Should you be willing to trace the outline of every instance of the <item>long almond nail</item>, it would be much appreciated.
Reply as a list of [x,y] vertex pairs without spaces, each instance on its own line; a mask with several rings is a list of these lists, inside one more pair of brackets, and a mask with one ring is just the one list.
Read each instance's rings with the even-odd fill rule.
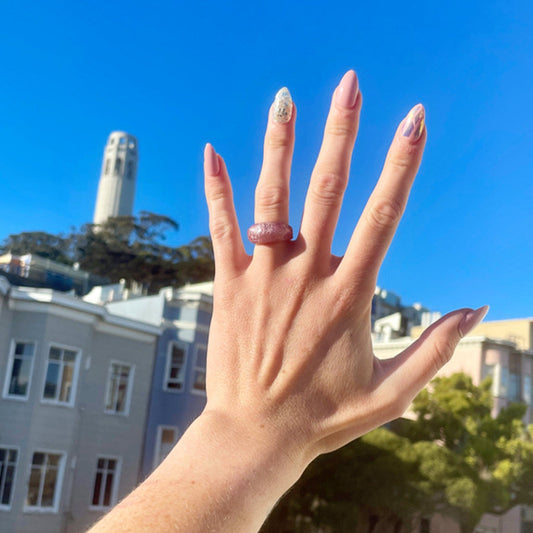
[[219,174],[220,168],[218,157],[213,147],[210,143],[207,143],[204,150],[204,154],[205,170],[208,175],[215,176]]
[[407,137],[412,141],[415,142],[419,139],[424,129],[425,119],[425,112],[424,108],[422,104],[418,104],[411,109],[405,120],[404,126],[402,130],[402,136]]
[[289,91],[285,86],[276,93],[272,111],[272,118],[273,122],[278,123],[285,123],[289,122],[292,116],[292,111],[293,105],[291,95]]
[[335,92],[335,101],[339,106],[350,109],[354,108],[358,92],[358,79],[356,74],[352,69],[344,75]]
[[467,311],[463,317],[459,325],[459,330],[462,336],[463,337],[476,327],[483,319],[486,315],[489,309],[488,305],[483,306],[478,309]]

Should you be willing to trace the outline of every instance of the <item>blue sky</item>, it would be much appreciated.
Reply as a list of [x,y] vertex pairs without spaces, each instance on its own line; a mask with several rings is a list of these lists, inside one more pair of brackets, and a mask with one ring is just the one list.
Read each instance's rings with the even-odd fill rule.
[[68,1],[1,2],[0,54],[0,238],[23,231],[65,232],[92,219],[103,149],[110,130],[125,130],[139,137],[140,159],[135,209],[167,214],[180,222],[180,231],[171,236],[171,243],[184,243],[208,232],[201,173],[203,145],[209,140],[226,159],[234,185],[237,207],[243,231],[253,222],[253,193],[261,162],[262,140],[268,107],[280,86],[288,86],[298,108],[297,135],[291,191],[291,223],[298,228],[308,177],[319,147],[331,93],[347,68],[358,71],[364,104],[349,186],[334,243],[334,253],[342,254],[354,225],[375,182],[396,125],[419,100],[427,109],[428,145],[406,214],[380,274],[379,285],[399,293],[406,304],[418,301],[442,313],[460,306],[492,305],[488,319],[533,316],[532,170],[533,166],[533,8],[531,2],[417,2],[290,2]]

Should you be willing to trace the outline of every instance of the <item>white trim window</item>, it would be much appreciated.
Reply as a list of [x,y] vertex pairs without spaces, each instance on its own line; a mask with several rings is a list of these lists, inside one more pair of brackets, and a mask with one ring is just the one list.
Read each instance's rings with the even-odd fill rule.
[[207,347],[204,345],[197,345],[195,353],[195,358],[193,372],[193,378],[191,386],[191,392],[198,394],[205,395],[206,387],[206,365]]
[[186,372],[187,356],[187,349],[185,344],[179,342],[171,341],[168,348],[164,385],[164,389],[173,392],[183,392]]
[[120,474],[120,458],[112,457],[98,457],[92,495],[90,508],[95,509],[106,509],[111,507],[116,503],[116,499]]
[[78,372],[79,360],[79,351],[72,348],[55,345],[51,345],[49,349],[46,374],[45,379],[42,398],[43,402],[72,406],[74,402],[76,384]]
[[61,452],[34,451],[32,459],[31,468],[25,505],[25,510],[32,511],[42,511],[57,512],[63,472],[65,454]]
[[11,344],[10,354],[8,362],[5,382],[4,387],[4,397],[25,400],[28,398],[31,380],[35,350],[35,342],[29,341],[17,341],[13,340]]
[[2,447],[0,449],[0,509],[9,509],[11,505],[12,494],[15,478],[16,468],[18,456],[18,449],[11,447]]
[[157,429],[156,445],[154,453],[154,469],[164,460],[177,442],[179,433],[178,426],[159,425]]
[[134,367],[127,363],[116,361],[111,361],[109,369],[105,408],[105,412],[110,413],[127,415],[129,412],[129,404],[130,404],[134,373]]

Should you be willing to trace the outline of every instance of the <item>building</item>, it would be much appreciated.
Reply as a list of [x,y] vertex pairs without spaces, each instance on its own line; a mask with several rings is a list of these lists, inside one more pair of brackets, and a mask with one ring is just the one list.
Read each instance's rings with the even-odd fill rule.
[[[474,384],[478,385],[488,376],[492,376],[492,392],[494,399],[494,414],[512,402],[523,402],[528,406],[523,420],[529,424],[533,423],[532,379],[533,375],[533,319],[519,319],[503,321],[484,322],[479,325],[466,337],[461,340],[452,359],[440,370],[439,375],[449,375],[456,372],[463,372],[471,376]],[[533,506],[518,506],[501,516],[485,514],[476,529],[476,533],[533,533]],[[374,351],[377,357],[384,359],[393,357],[409,346],[423,331],[424,327],[414,327],[411,331],[411,336],[392,340],[385,342],[374,340]],[[427,525],[427,533],[460,533],[457,525],[444,521],[444,517],[434,516]]]
[[384,289],[380,287],[376,287],[372,301],[371,314],[371,320],[373,336],[375,340],[384,341],[388,341],[392,339],[404,337],[409,335],[412,328],[419,325],[426,326],[440,317],[440,314],[431,312],[419,303],[411,305],[406,305],[402,304],[400,296],[393,292]]
[[50,290],[11,286],[5,278],[0,277],[0,531],[21,533],[34,532],[50,533],[83,531],[137,485],[141,463],[156,344],[160,331],[160,327],[110,314],[104,307],[82,301],[70,295]]
[[33,254],[27,254],[19,256],[8,253],[0,257],[0,275],[5,277],[12,285],[40,288],[48,288],[58,291],[73,291],[78,295],[83,295],[87,293],[94,287],[108,282],[106,278],[89,273],[78,268],[67,265]]
[[125,132],[115,131],[110,134],[105,148],[93,220],[93,224],[103,224],[109,217],[126,216],[132,216],[133,210],[138,160],[138,143],[135,137]]
[[[163,459],[192,422],[204,409],[206,402],[205,386],[207,343],[213,303],[212,293],[213,287],[212,281],[186,286],[180,289],[167,288],[152,296],[129,297],[125,300],[107,303],[106,307],[110,313],[124,317],[145,321],[161,328],[161,333],[157,345],[150,397],[141,472],[141,479],[145,479]],[[119,287],[114,287],[113,292],[114,298],[120,298]],[[108,293],[103,300],[110,300]]]

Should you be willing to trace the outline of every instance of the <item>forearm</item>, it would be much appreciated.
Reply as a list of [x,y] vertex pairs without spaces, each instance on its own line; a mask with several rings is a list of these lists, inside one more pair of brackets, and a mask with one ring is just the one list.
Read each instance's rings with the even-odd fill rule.
[[271,435],[262,435],[261,428],[237,427],[234,422],[208,412],[195,421],[162,464],[151,476],[92,529],[91,533],[138,531],[163,532],[175,531],[193,533],[219,532],[246,533],[257,531],[280,496],[298,479],[305,465],[296,465],[294,457],[287,455],[287,450],[281,449],[281,443],[273,444]]

